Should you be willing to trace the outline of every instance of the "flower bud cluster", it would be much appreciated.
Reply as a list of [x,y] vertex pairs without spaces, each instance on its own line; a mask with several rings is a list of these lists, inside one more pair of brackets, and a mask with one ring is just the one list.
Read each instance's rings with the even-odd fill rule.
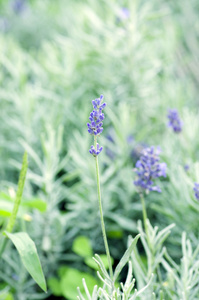
[[155,149],[153,146],[143,150],[140,159],[137,161],[135,171],[137,175],[137,177],[135,181],[134,180],[134,184],[147,192],[150,191],[154,191],[161,192],[161,189],[157,186],[154,185],[153,179],[163,176],[166,177],[166,163],[159,163],[160,158],[159,157],[160,152],[161,152],[159,148]]
[[103,148],[101,145],[101,148],[97,142],[97,147],[96,147],[98,149],[95,149],[95,148],[92,144],[90,151],[89,149],[89,152],[95,157],[100,154]]
[[99,135],[102,133],[103,129],[103,125],[104,115],[102,112],[106,105],[106,103],[101,103],[103,99],[103,95],[101,95],[100,98],[98,98],[92,101],[93,107],[94,108],[92,112],[90,114],[90,118],[89,116],[90,123],[87,123],[88,131],[91,135]]
[[[87,123],[88,131],[91,135],[98,136],[102,133],[103,129],[103,125],[104,115],[102,112],[106,105],[106,103],[102,103],[103,99],[103,95],[101,95],[100,98],[98,98],[92,101],[93,106],[93,110],[90,114],[89,121],[90,119],[90,123]],[[94,157],[95,157],[100,154],[103,148],[102,146],[101,148],[97,142],[96,147],[96,148],[92,145],[89,151]]]

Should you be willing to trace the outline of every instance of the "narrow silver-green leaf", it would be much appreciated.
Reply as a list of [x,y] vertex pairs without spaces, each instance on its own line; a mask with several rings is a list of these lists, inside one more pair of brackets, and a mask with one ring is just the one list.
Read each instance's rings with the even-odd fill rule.
[[131,254],[137,243],[138,238],[139,240],[140,234],[138,234],[132,241],[129,247],[125,252],[123,256],[117,266],[114,273],[113,280],[113,281],[117,281],[116,280],[120,273],[122,269],[128,261]]
[[18,251],[18,252],[25,267],[32,277],[36,282],[45,292],[47,291],[46,284],[46,283],[42,269],[35,244],[26,232],[21,232],[12,234],[6,231],[4,232],[7,236],[13,243]]

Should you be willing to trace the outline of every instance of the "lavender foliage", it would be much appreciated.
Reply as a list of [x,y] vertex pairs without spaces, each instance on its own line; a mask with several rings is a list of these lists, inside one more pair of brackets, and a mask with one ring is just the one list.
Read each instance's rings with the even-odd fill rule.
[[195,196],[196,199],[199,200],[199,183],[194,183],[194,187],[193,188]]
[[153,191],[161,192],[161,191],[160,187],[154,185],[153,179],[163,176],[164,177],[166,177],[166,163],[162,163],[158,162],[160,161],[159,155],[161,151],[158,147],[156,150],[154,146],[144,149],[142,152],[140,159],[137,161],[135,171],[137,175],[137,177],[134,183],[137,186],[143,191],[145,190],[146,192]]
[[182,130],[183,123],[180,118],[178,113],[177,109],[170,109],[168,110],[168,114],[167,116],[169,120],[168,125],[168,126],[172,128],[175,133],[180,133]]
[[[89,116],[90,123],[87,123],[88,131],[91,135],[98,136],[102,133],[103,129],[103,125],[104,115],[102,112],[106,105],[106,103],[102,103],[103,99],[103,95],[101,95],[100,98],[98,98],[94,100],[92,100],[93,107],[93,111],[90,114],[90,118]],[[104,147],[100,147],[98,143],[96,148],[96,150],[94,146],[91,146],[91,149],[88,151],[94,156],[96,156],[100,154],[103,148]]]

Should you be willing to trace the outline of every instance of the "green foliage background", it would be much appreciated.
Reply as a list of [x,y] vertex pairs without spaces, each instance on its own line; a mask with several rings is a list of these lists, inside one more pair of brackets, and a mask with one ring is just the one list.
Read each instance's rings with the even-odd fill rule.
[[[72,248],[74,240],[80,235],[89,238],[94,253],[104,253],[98,214],[94,162],[88,151],[93,140],[87,132],[86,124],[92,107],[91,100],[103,94],[107,103],[103,134],[100,138],[100,143],[105,148],[100,157],[102,194],[105,219],[112,257],[117,262],[126,248],[128,234],[136,235],[137,229],[137,220],[141,218],[141,206],[133,182],[134,175],[132,171],[141,148],[145,145],[160,145],[162,149],[162,160],[166,162],[168,167],[168,177],[161,182],[162,194],[151,193],[146,200],[148,212],[152,224],[161,228],[172,223],[176,224],[168,241],[168,248],[177,262],[181,255],[180,245],[182,231],[186,231],[193,244],[198,245],[198,221],[199,203],[194,199],[193,184],[199,180],[198,101],[199,64],[198,59],[198,16],[199,6],[197,0],[185,1],[129,1],[65,0],[47,1],[26,1],[23,11],[17,12],[13,10],[13,1],[0,1],[0,120],[1,124],[0,137],[0,190],[0,221],[2,230],[6,225],[13,193],[16,186],[21,159],[25,149],[29,155],[29,168],[23,201],[16,228],[26,230],[36,243],[47,279],[56,280],[66,273],[57,271],[64,267],[78,270],[94,277],[95,273]],[[19,300],[48,298],[52,292],[50,287],[47,295],[43,295],[23,269],[17,265],[18,257],[10,246],[4,258],[7,264],[6,268],[1,264],[0,276],[3,288],[8,288],[9,297],[14,297]],[[183,133],[176,136],[167,126],[167,108],[177,108],[183,121]],[[129,8],[130,17],[122,19],[121,7]],[[183,168],[186,164],[190,165],[188,172]]]

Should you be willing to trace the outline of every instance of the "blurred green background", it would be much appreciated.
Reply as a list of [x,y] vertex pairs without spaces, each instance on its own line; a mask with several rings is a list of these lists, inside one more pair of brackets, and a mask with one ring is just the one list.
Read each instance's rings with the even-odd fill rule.
[[[102,193],[105,220],[112,257],[116,263],[126,248],[128,234],[136,235],[137,229],[136,221],[142,217],[140,202],[133,184],[134,175],[133,169],[142,149],[148,145],[159,145],[162,150],[162,161],[167,162],[169,176],[160,183],[162,194],[151,193],[146,200],[147,208],[151,223],[162,228],[172,222],[176,224],[168,241],[168,248],[177,261],[180,256],[180,241],[182,231],[186,231],[194,245],[198,243],[198,217],[199,207],[192,190],[194,182],[199,181],[199,147],[198,130],[199,126],[198,105],[199,61],[198,57],[199,41],[199,2],[195,0],[172,1],[158,0],[145,1],[139,0],[126,1],[68,0],[51,1],[47,0],[12,1],[0,0],[0,120],[1,124],[0,137],[0,225],[4,228],[10,213],[24,150],[29,152],[29,167],[24,196],[15,231],[26,230],[36,243],[48,283],[48,294],[44,295],[18,262],[19,258],[10,245],[4,258],[6,262],[1,262],[0,274],[1,286],[8,298],[1,299],[32,299],[76,299],[76,286],[81,284],[82,273],[87,273],[92,284],[96,279],[94,269],[84,260],[94,253],[104,254],[97,203],[94,161],[88,151],[93,142],[86,125],[92,107],[91,100],[103,94],[106,102],[104,130],[99,143],[105,148],[99,158],[100,162]],[[183,123],[183,132],[178,136],[167,127],[167,112],[169,108],[177,108]],[[84,237],[86,253],[79,254],[73,244],[78,242],[79,237]],[[76,278],[75,285],[68,291],[65,286],[71,286],[70,278]],[[189,165],[188,172],[183,166]],[[82,239],[79,244],[81,249]]]

